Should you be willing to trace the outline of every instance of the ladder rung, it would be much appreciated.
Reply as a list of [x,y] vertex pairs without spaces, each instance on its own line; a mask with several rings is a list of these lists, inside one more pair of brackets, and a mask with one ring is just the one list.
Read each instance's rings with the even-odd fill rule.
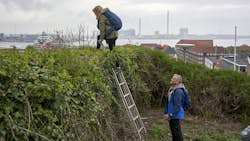
[[138,132],[140,133],[142,130],[143,129],[145,128],[143,127],[141,127]]
[[139,118],[138,114],[137,116],[132,119],[135,120]]
[[122,82],[118,84],[120,85],[120,86],[125,84],[125,82]]
[[128,109],[131,109],[134,105],[135,107],[135,104],[131,104],[133,105],[128,106]]
[[126,97],[131,94],[129,93],[128,93],[123,96]]

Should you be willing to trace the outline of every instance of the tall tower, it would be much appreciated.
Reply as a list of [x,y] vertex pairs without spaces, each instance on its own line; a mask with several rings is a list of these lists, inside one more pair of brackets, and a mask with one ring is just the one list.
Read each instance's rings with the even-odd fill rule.
[[138,36],[141,36],[141,18],[139,18],[139,29]]
[[167,11],[166,24],[166,35],[169,35],[169,11]]

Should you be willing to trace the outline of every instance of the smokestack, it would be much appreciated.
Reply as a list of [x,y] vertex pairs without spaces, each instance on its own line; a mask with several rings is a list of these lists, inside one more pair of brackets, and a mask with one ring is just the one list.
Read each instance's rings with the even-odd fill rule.
[[166,35],[169,35],[169,11],[167,11],[167,17],[166,22],[167,20],[166,29]]
[[139,29],[138,36],[141,36],[141,18],[139,18]]

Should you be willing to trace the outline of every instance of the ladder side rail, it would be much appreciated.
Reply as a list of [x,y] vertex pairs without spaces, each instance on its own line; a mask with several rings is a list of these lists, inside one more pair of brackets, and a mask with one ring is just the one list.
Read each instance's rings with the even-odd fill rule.
[[[142,123],[141,117],[138,110],[137,106],[135,104],[136,109],[135,107],[136,113],[138,113],[139,119],[140,119],[140,123],[142,126],[143,127],[144,127],[146,133],[146,129],[143,122]],[[128,89],[128,84],[127,86],[128,90],[131,95],[132,99],[131,97],[132,103],[135,103],[133,97],[129,88]],[[121,75],[121,76],[124,81],[125,79],[125,78],[122,72]],[[126,82],[126,84],[127,84],[127,83]]]
[[[120,72],[116,73],[113,68],[112,70],[116,81],[116,83],[119,88],[119,95],[122,100],[129,117],[130,121],[132,122],[134,127],[135,127],[136,131],[139,136],[140,140],[143,140],[141,132],[143,128],[146,134],[146,129],[141,119],[141,117],[138,110],[136,105],[133,99],[133,97],[127,83],[125,78],[122,72]],[[125,95],[127,95],[127,93],[129,98],[127,100]],[[128,100],[130,101],[130,105],[128,104]],[[136,111],[132,111],[133,108]],[[120,85],[121,83],[125,83],[121,85]],[[130,109],[129,106],[132,106]],[[131,112],[135,112],[134,114]],[[137,117],[138,115],[138,118],[134,118]],[[121,82],[118,81],[121,80]],[[119,75],[120,73],[120,77]],[[124,90],[125,88],[126,90]],[[125,91],[125,93],[123,92]]]
[[[123,95],[124,95],[123,92],[121,85],[118,84],[120,84],[119,82],[119,78],[117,77],[117,73],[114,73],[116,72],[112,69],[116,82],[117,85],[119,90],[119,95],[122,100],[122,101],[127,112],[130,120],[130,122],[132,122],[134,127],[136,128],[136,132],[138,132],[138,128],[136,124],[133,119],[133,116],[130,109],[128,108],[129,106],[127,101]],[[129,93],[132,97],[130,90],[129,92],[129,88],[128,90]],[[126,82],[126,79],[125,81],[124,77],[121,78]],[[128,89],[127,83],[125,84]],[[120,72],[121,74],[123,73],[121,72]],[[131,101],[131,98],[130,99]]]
[[128,110],[127,106],[128,108],[126,100],[123,98],[122,94],[123,92],[119,84],[119,81],[117,76],[114,70],[112,69],[114,77],[115,77],[116,83],[118,87],[119,93],[119,97],[121,98],[126,110],[127,110],[128,113],[129,108]]

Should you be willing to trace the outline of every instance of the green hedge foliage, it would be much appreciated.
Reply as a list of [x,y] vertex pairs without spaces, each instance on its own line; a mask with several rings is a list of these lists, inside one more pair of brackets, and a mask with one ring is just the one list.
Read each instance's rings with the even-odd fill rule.
[[132,131],[126,114],[123,109],[122,104],[118,97],[117,90],[112,75],[112,69],[115,65],[115,60],[120,62],[124,75],[138,107],[140,111],[146,112],[147,108],[154,106],[163,106],[165,100],[165,96],[170,85],[169,82],[173,74],[177,73],[182,75],[186,86],[190,92],[192,103],[191,114],[207,117],[223,118],[227,117],[243,121],[250,121],[250,78],[245,74],[231,71],[215,70],[210,70],[198,65],[186,63],[172,58],[162,51],[154,51],[147,49],[136,47],[117,47],[111,52],[106,49],[97,50],[92,48],[85,47],[76,49],[61,49],[46,51],[39,51],[31,49],[20,52],[14,49],[11,51],[0,51],[0,140],[92,140],[113,141],[121,139],[132,140],[136,139]]

